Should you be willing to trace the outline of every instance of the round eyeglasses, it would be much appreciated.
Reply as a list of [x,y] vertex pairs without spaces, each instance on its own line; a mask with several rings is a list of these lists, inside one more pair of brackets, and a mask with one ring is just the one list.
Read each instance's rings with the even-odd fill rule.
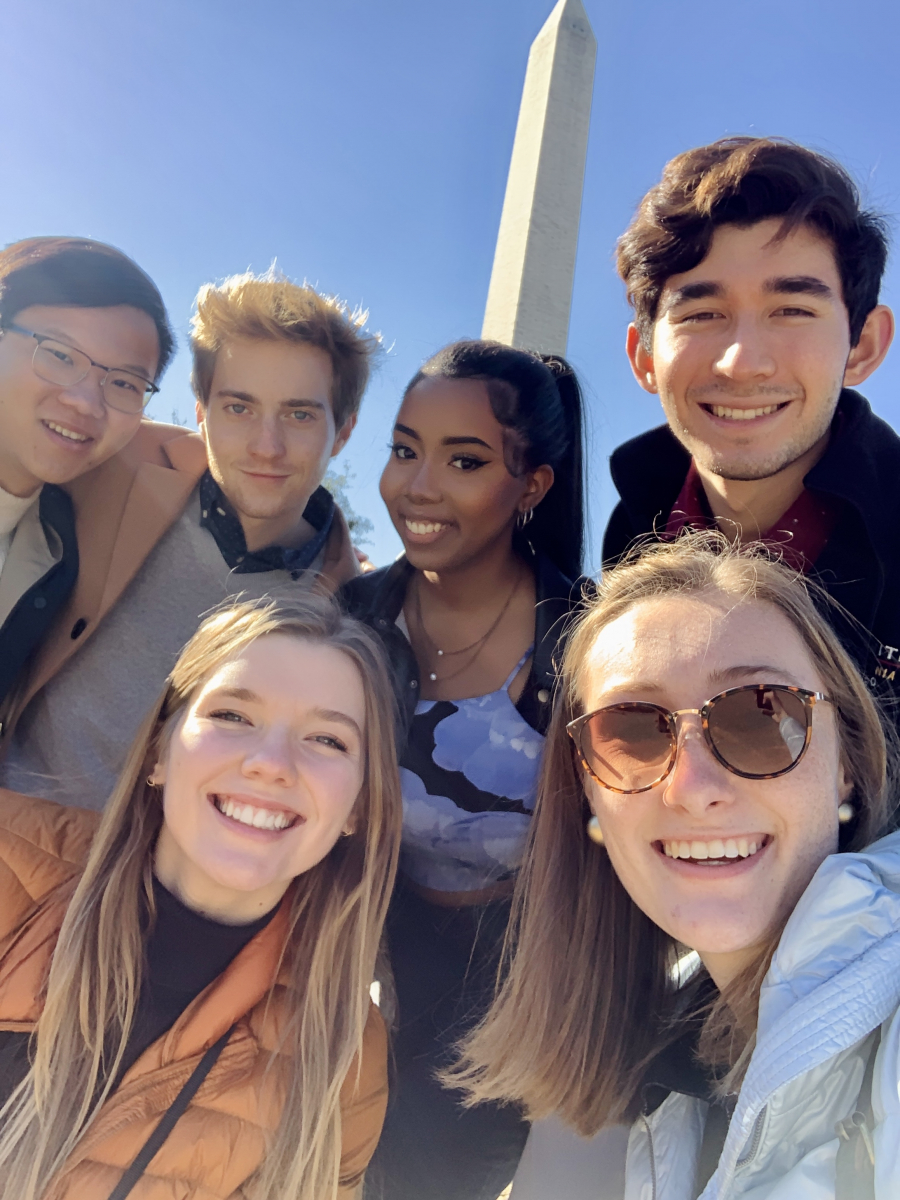
[[141,413],[150,399],[159,389],[152,381],[130,370],[108,367],[93,360],[85,353],[53,338],[10,323],[6,329],[36,341],[32,362],[33,371],[43,381],[65,387],[73,386],[85,379],[93,366],[103,373],[100,383],[105,404],[119,412],[134,415]]
[[574,719],[566,727],[585,769],[604,788],[624,795],[646,791],[663,781],[673,770],[678,748],[677,717],[692,714],[700,716],[704,739],[717,761],[733,774],[750,779],[778,778],[798,765],[811,740],[812,710],[817,702],[831,702],[825,694],[787,685],[759,685],[733,687],[710,699],[700,709],[670,710],[652,703],[630,702],[611,705]]

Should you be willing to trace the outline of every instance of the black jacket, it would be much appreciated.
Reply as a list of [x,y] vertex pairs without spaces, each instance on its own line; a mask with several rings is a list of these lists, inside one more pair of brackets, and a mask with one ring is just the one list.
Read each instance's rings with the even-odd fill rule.
[[[392,670],[401,724],[398,742],[402,746],[419,697],[419,669],[410,643],[396,624],[414,569],[403,555],[390,566],[356,577],[343,586],[338,597],[346,611],[372,628],[380,638]],[[537,731],[544,734],[548,727],[559,656],[563,648],[570,617],[577,607],[583,590],[591,585],[584,578],[572,583],[546,557],[538,555],[533,561],[536,589],[535,646],[531,670],[516,707],[521,716]]]
[[39,501],[39,517],[49,544],[58,548],[59,558],[42,577],[21,595],[0,628],[0,703],[9,693],[26,662],[45,635],[75,585],[79,560],[72,500],[62,488],[48,484],[43,487]]
[[[900,438],[888,424],[873,413],[867,401],[853,390],[842,390],[830,442],[822,458],[803,479],[806,487],[842,501],[837,524],[811,575],[871,634],[871,638],[834,614],[830,617],[848,650],[858,662],[872,690],[892,699],[900,677]],[[603,557],[607,565],[619,560],[634,539],[644,537],[665,523],[686,479],[690,456],[664,424],[620,446],[611,457],[611,473],[621,498],[611,517],[604,536]]]

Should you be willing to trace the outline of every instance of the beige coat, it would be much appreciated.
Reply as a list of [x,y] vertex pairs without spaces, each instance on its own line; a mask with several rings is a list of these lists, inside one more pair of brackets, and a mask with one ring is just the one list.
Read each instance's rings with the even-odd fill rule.
[[[9,735],[27,704],[84,644],[127,587],[158,542],[179,517],[208,464],[202,437],[184,428],[144,420],[131,443],[107,461],[66,486],[74,503],[80,564],[76,586],[1,713],[3,739]],[[360,571],[341,510],[336,510],[320,577],[321,586],[331,593]]]

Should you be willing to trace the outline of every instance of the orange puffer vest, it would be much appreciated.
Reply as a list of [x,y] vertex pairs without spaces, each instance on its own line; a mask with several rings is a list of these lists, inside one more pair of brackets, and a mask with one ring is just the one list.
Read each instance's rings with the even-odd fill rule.
[[[266,1071],[292,993],[279,981],[267,999],[288,924],[285,904],[271,921],[236,957],[224,973],[188,1007],[172,1028],[135,1061],[84,1137],[46,1200],[105,1200],[190,1075],[205,1050],[236,1022],[236,1029],[200,1089],[132,1193],[133,1200],[244,1200],[244,1185],[262,1162],[267,1137],[280,1122],[279,1082],[292,1065],[281,1057]],[[40,1013],[40,997],[65,910],[64,902],[45,899],[58,887],[81,873],[100,814],[0,791],[0,1031],[32,1031]],[[349,1197],[358,1186],[380,1134],[387,1097],[386,1036],[380,1015],[373,1005],[365,1030],[361,1071],[352,1068],[342,1091],[341,1197]]]

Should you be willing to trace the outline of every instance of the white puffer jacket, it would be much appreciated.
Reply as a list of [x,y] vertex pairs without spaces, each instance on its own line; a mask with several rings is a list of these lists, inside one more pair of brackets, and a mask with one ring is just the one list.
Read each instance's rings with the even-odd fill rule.
[[[853,1113],[862,1082],[869,1034],[882,1025],[882,1038],[875,1062],[873,1093],[876,1200],[900,1200],[900,832],[884,838],[862,853],[833,855],[822,864],[790,918],[762,988],[756,1044],[716,1170],[702,1194],[704,1200],[835,1200],[836,1123]],[[690,1200],[707,1109],[705,1102],[673,1092],[654,1113],[633,1125],[628,1141],[624,1200]]]

